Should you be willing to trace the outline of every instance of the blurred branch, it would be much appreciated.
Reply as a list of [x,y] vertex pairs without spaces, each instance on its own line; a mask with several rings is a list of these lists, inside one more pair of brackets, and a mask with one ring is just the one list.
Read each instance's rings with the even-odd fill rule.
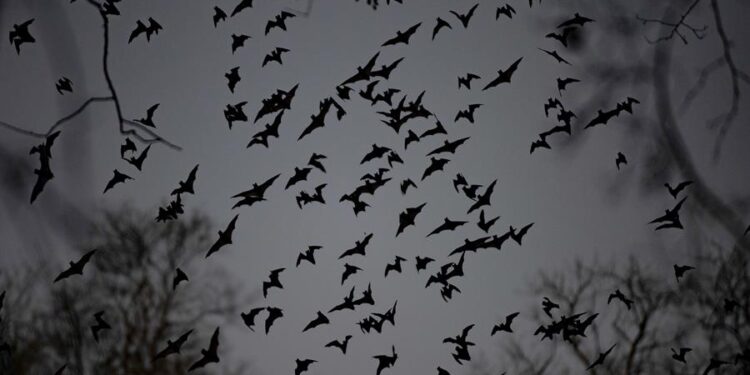
[[666,34],[654,40],[644,37],[648,43],[654,44],[673,39],[676,34],[683,42],[684,44],[688,44],[687,37],[679,30],[682,28],[686,29],[693,34],[696,39],[703,39],[705,36],[705,32],[708,26],[698,27],[692,26],[686,22],[686,19],[700,1],[701,0],[694,0],[693,2],[681,16],[677,22],[670,22],[663,19],[649,19],[636,15],[636,18],[644,24],[644,25],[652,23],[670,27],[670,31]]

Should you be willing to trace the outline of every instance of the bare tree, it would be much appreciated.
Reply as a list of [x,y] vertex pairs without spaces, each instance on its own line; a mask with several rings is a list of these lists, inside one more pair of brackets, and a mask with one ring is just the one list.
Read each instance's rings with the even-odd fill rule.
[[[129,208],[105,213],[92,232],[89,241],[80,249],[88,251],[94,247],[98,250],[82,277],[72,278],[53,284],[49,276],[56,267],[28,268],[3,276],[2,285],[8,296],[3,310],[2,339],[12,347],[11,353],[2,357],[2,370],[15,374],[51,373],[64,364],[76,374],[183,374],[198,355],[198,348],[204,347],[214,327],[239,311],[240,303],[248,302],[237,294],[237,288],[218,267],[192,267],[194,261],[204,254],[213,239],[207,217],[198,215],[160,225],[153,225],[151,217]],[[175,338],[190,329],[195,330],[180,354],[153,361],[154,355],[166,345],[167,340]],[[105,320],[112,326],[112,330],[102,332],[98,344],[93,338],[89,327],[94,323],[93,313],[105,310]],[[173,290],[173,278],[177,266],[185,271],[191,279]]]

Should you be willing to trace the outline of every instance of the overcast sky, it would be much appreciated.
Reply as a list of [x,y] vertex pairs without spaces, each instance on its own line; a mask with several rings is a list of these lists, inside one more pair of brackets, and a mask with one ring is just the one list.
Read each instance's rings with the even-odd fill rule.
[[[494,321],[516,310],[528,314],[530,301],[522,291],[539,270],[559,269],[577,257],[612,258],[634,253],[668,266],[687,248],[683,232],[654,232],[646,223],[673,203],[666,191],[645,195],[638,190],[638,172],[648,161],[627,133],[626,120],[591,130],[584,141],[563,151],[554,148],[560,136],[551,137],[552,149],[529,154],[530,141],[556,122],[544,117],[543,102],[557,94],[556,77],[575,77],[582,80],[562,95],[571,108],[596,91],[582,62],[602,52],[586,44],[579,53],[568,52],[573,67],[557,64],[536,48],[565,50],[544,35],[576,11],[601,21],[609,6],[552,0],[529,10],[527,1],[511,1],[518,13],[513,19],[493,19],[497,1],[482,1],[467,30],[448,11],[466,12],[473,1],[410,0],[373,11],[362,2],[347,0],[316,1],[309,16],[287,20],[288,32],[277,30],[263,36],[264,23],[286,6],[304,10],[307,1],[256,1],[256,6],[214,28],[211,19],[214,4],[229,12],[236,2],[130,0],[121,4],[121,16],[111,18],[110,67],[126,118],[141,118],[152,103],[161,103],[156,115],[157,132],[184,148],[181,153],[155,144],[140,174],[118,158],[122,137],[117,133],[112,104],[98,104],[63,130],[61,141],[74,146],[56,149],[54,163],[63,166],[51,184],[85,210],[128,204],[154,212],[195,164],[200,164],[195,195],[184,198],[186,210],[206,212],[219,228],[240,213],[233,244],[209,261],[222,263],[251,291],[258,290],[272,268],[287,267],[280,277],[285,287],[256,304],[283,307],[285,314],[268,336],[245,329],[240,323],[224,331],[222,354],[248,359],[264,374],[292,372],[295,358],[317,358],[309,374],[375,372],[374,355],[388,353],[394,343],[400,357],[393,374],[431,374],[436,366],[463,373],[449,355],[453,348],[440,342],[473,322],[477,357],[492,356],[502,339],[488,336]],[[0,42],[0,120],[41,131],[89,97],[108,95],[101,71],[101,20],[83,0],[72,4],[36,0],[8,2],[0,16],[4,30],[33,16],[38,43],[24,46],[20,57],[6,44]],[[326,127],[297,143],[297,138],[322,100],[378,50],[380,65],[404,56],[401,66],[376,91],[393,86],[412,98],[425,90],[424,102],[446,125],[449,140],[471,136],[444,170],[420,183],[427,152],[443,142],[443,137],[428,138],[403,150],[404,129],[399,135],[380,123],[376,110],[357,96],[344,103],[348,114],[339,122],[329,115]],[[472,202],[453,191],[451,181],[457,172],[484,186],[498,179],[488,216],[501,215],[494,232],[535,222],[522,247],[510,243],[500,252],[486,252],[466,259],[466,276],[457,282],[463,292],[445,304],[436,288],[423,288],[429,273],[414,271],[414,255],[434,257],[442,265],[448,253],[466,238],[480,237],[475,215],[464,214]],[[725,105],[725,76],[720,78],[680,121],[700,172],[721,195],[733,196],[750,188],[746,167],[747,114],[741,111],[718,164],[710,160],[712,133],[704,122]],[[246,113],[254,115],[264,97],[300,83],[291,109],[285,112],[278,139],[270,139],[270,148],[244,148],[248,141],[272,117],[228,128],[222,113],[225,105],[247,100]],[[374,143],[395,148],[406,162],[387,174],[394,179],[369,200],[368,212],[355,217],[349,204],[337,202],[340,196],[354,189],[362,175],[386,164],[384,159],[361,166],[358,162]],[[66,263],[70,253],[33,237],[38,229],[2,225],[0,232],[3,263],[48,258]],[[318,310],[328,311],[356,284],[358,293],[372,282],[376,307],[328,315],[333,324],[299,334]],[[694,80],[695,72],[719,52],[714,42],[704,46],[677,46],[679,73],[691,79],[675,83],[679,90]],[[335,259],[365,233],[375,233],[366,258],[346,260],[365,269],[343,288],[339,284],[344,262]],[[229,197],[277,173],[283,174],[263,203],[233,210]],[[397,326],[384,328],[383,334],[361,335],[354,323],[370,312],[383,312],[398,299]],[[312,152],[326,154],[327,175],[313,170],[308,181],[286,191],[282,188],[295,166],[304,166]],[[137,19],[155,18],[165,29],[150,40],[126,41]],[[6,224],[15,216],[34,218],[56,203],[43,193],[36,204],[0,214]],[[635,115],[649,117],[649,87],[617,90],[608,107],[629,95],[643,100]],[[37,141],[0,129],[0,140],[7,149],[22,156]],[[518,58],[524,58],[511,83],[483,92],[478,89]],[[427,202],[415,226],[394,239],[400,211]],[[327,205],[296,206],[294,196],[302,189],[309,191],[324,182]],[[727,1],[724,14],[732,35],[746,35],[739,17],[748,7]],[[424,22],[408,46],[380,47],[381,43],[418,22]],[[322,245],[316,266],[293,267],[298,253],[309,245]],[[425,238],[445,217],[472,222],[459,230]],[[475,124],[452,121],[457,111],[472,103],[481,103]],[[101,195],[114,167],[136,178]],[[354,335],[346,358],[322,345],[347,334]],[[288,48],[283,65],[272,64],[260,69],[264,54],[278,46]],[[403,273],[382,278],[384,268],[398,254],[408,259]],[[482,76],[472,91],[458,90],[456,78],[469,72]],[[75,93],[59,97],[53,83],[62,75],[73,80]],[[227,89],[224,73],[239,65],[242,79],[233,94]],[[603,44],[606,25],[600,22],[585,25],[584,33]],[[246,33],[253,38],[233,55],[230,49],[231,33]],[[454,25],[429,40],[437,16]],[[414,120],[407,126],[418,134],[434,125],[433,120]],[[403,196],[397,184],[408,176],[420,187]],[[630,163],[618,172],[614,161],[618,150],[627,155]],[[662,242],[674,252],[659,255],[646,250]],[[737,54],[740,67],[750,63],[745,52]],[[520,333],[533,329],[522,315]],[[619,50],[625,60],[636,55]],[[488,359],[496,371],[504,367]]]

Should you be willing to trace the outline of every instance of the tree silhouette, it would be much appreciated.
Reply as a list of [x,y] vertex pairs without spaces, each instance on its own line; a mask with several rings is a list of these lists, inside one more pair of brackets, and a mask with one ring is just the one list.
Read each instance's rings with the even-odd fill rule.
[[[0,327],[0,342],[7,342],[12,349],[12,356],[2,354],[0,366],[4,373],[23,374],[51,373],[64,364],[75,374],[184,374],[212,332],[212,322],[219,322],[239,311],[239,304],[247,301],[238,295],[236,286],[216,267],[191,267],[210,245],[212,231],[205,216],[196,215],[157,226],[151,225],[150,215],[126,208],[105,212],[81,250],[99,249],[83,275],[54,283],[39,276],[53,274],[58,266],[47,265],[43,268],[51,272],[38,272],[38,266],[24,268],[3,276],[1,285],[7,294]],[[168,339],[173,340],[189,329],[195,329],[180,354],[153,361],[154,355],[164,348]],[[94,341],[89,326],[94,323],[93,313],[103,310],[112,330],[102,332],[98,343]],[[181,283],[173,292],[173,277],[178,266],[185,271],[191,281]]]

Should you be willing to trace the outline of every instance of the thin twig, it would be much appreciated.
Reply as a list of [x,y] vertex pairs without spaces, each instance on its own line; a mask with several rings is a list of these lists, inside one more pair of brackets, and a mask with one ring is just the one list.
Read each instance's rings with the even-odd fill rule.
[[669,22],[662,19],[651,19],[643,18],[636,14],[636,18],[644,24],[654,23],[671,27],[670,32],[654,40],[645,37],[646,41],[651,44],[659,43],[660,42],[670,40],[676,35],[682,40],[684,44],[688,44],[687,38],[680,30],[681,27],[686,29],[692,33],[699,40],[705,38],[705,31],[707,30],[707,26],[700,27],[696,27],[689,24],[686,21],[687,16],[691,13],[700,0],[694,0],[693,2],[681,16],[677,22]]

